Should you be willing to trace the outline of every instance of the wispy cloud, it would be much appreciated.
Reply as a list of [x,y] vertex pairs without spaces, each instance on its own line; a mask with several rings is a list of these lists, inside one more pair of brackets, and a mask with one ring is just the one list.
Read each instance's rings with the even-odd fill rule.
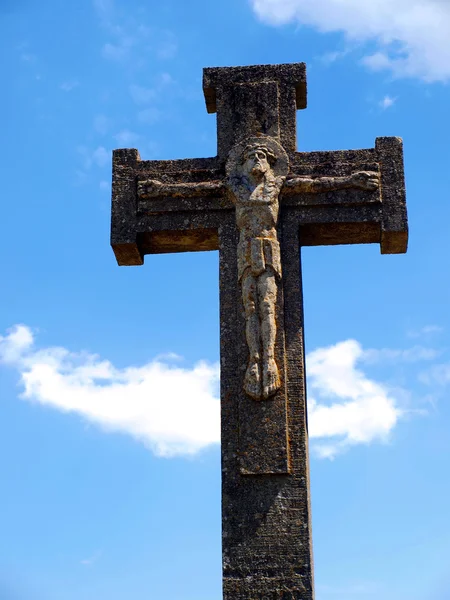
[[141,136],[137,133],[128,129],[123,129],[114,135],[114,139],[122,146],[127,147],[132,146],[139,141]]
[[112,16],[114,9],[114,4],[113,0],[93,0],[94,7],[98,14],[104,21],[108,22]]
[[111,161],[111,153],[107,151],[104,146],[98,146],[92,154],[92,159],[95,164],[100,167],[103,167]]
[[137,115],[137,119],[140,123],[149,124],[153,124],[159,120],[164,112],[157,106],[166,96],[168,92],[168,88],[171,88],[170,93],[176,92],[175,82],[172,76],[168,72],[163,72],[154,78],[152,87],[147,87],[136,84],[130,85],[129,92],[133,101],[139,108]]
[[[77,414],[100,426],[106,431],[121,432],[131,435],[146,445],[158,456],[192,455],[213,444],[220,443],[220,411],[218,393],[219,365],[201,361],[189,368],[171,357],[159,357],[141,366],[117,368],[110,361],[86,352],[72,352],[62,347],[36,349],[34,336],[29,327],[19,325],[14,327],[4,336],[0,336],[0,362],[18,370],[23,390],[21,395],[26,400],[46,405],[65,412]],[[386,441],[404,413],[396,394],[385,384],[373,380],[363,370],[365,353],[360,344],[353,339],[313,351],[307,357],[309,401],[309,426],[313,450],[317,456],[330,458],[352,446]]]
[[30,52],[22,52],[20,55],[20,57],[23,62],[33,64],[37,62],[37,60],[38,60],[36,55]]
[[90,170],[94,165],[101,168],[108,164],[111,160],[111,152],[107,150],[104,146],[101,145],[92,150],[85,146],[79,146],[77,149],[79,155],[81,156],[83,164],[83,168],[85,172]]
[[445,330],[443,328],[434,324],[430,324],[417,329],[410,329],[407,333],[408,337],[413,338],[428,338],[440,334]]
[[344,50],[340,50],[330,51],[325,53],[319,57],[320,61],[326,65],[330,65],[337,61],[342,59],[349,54],[350,50],[346,49]]
[[156,91],[154,88],[150,88],[142,86],[135,84],[131,84],[129,90],[130,94],[133,100],[137,104],[145,104],[150,102],[154,99],[156,95]]
[[95,132],[100,134],[101,135],[106,135],[110,129],[111,127],[111,120],[106,115],[100,114],[94,118],[94,124],[93,122]]
[[103,169],[107,166],[111,166],[112,157],[112,153],[110,149],[102,145],[91,147],[81,145],[76,148],[76,150],[79,156],[80,166],[75,171],[74,185],[82,186],[88,183],[91,179],[92,175],[96,169]]
[[173,58],[176,56],[178,49],[178,44],[176,36],[171,31],[166,31],[162,33],[162,38],[159,42],[157,48],[157,55],[159,59],[168,60]]
[[128,37],[122,36],[118,43],[113,44],[111,43],[105,43],[102,49],[102,55],[106,58],[119,61],[125,59],[128,55],[133,45],[133,39]]
[[98,562],[102,555],[102,551],[98,551],[88,558],[84,559],[83,558],[80,562],[83,566],[87,567],[91,567],[96,563]]
[[61,83],[59,87],[60,87],[60,89],[66,92],[69,92],[79,86],[79,82],[74,79],[70,79],[72,80],[67,80]]
[[[178,49],[178,43],[175,34],[169,30],[160,30],[146,24],[145,12],[141,12],[139,18],[129,13],[127,9],[115,4],[112,0],[94,0],[93,4],[101,25],[109,39],[103,45],[101,51],[102,55],[106,59],[128,64],[132,61],[135,66],[143,66],[146,61],[145,57],[150,56],[160,60],[169,60],[176,56]],[[150,23],[152,19],[147,19]]]
[[101,25],[109,38],[109,41],[105,42],[101,49],[102,56],[107,59],[123,63],[136,58],[135,53],[140,60],[139,54],[149,50],[150,39],[150,29],[142,23],[135,20],[127,13],[121,14],[112,0],[94,0],[94,5],[100,20]]
[[249,0],[259,19],[276,26],[294,22],[313,27],[322,33],[342,31],[348,40],[361,45],[370,42],[376,42],[377,49],[366,56],[362,62],[369,68],[375,70],[389,70],[397,77],[417,77],[429,82],[436,81],[449,81],[450,74],[450,3],[440,0],[370,0],[370,2],[358,0],[316,0],[312,1],[298,0]]
[[160,99],[163,92],[167,92],[167,87],[172,86],[175,82],[172,76],[167,72],[162,72],[154,78],[153,84],[151,87],[134,84],[130,85],[129,92],[133,101],[138,105],[147,105],[154,102],[155,100]]
[[392,97],[388,95],[385,95],[381,101],[380,99],[379,105],[381,108],[385,110],[391,107],[395,103],[397,99],[396,97]]
[[18,53],[18,57],[27,73],[36,81],[40,81],[42,78],[40,71],[43,66],[37,54],[33,50],[30,46],[29,42],[25,41],[17,45],[16,49]]
[[365,363],[370,363],[393,362],[397,363],[401,362],[405,363],[409,363],[433,360],[442,353],[440,351],[434,348],[417,345],[412,347],[404,349],[392,349],[388,348],[376,349],[369,349],[364,351],[361,357]]
[[438,385],[444,387],[450,385],[450,361],[435,365],[420,373],[419,377],[420,381],[428,385]]
[[145,109],[138,112],[137,117],[139,122],[147,124],[152,124],[158,121],[161,117],[161,112],[158,108],[154,107],[150,107]]

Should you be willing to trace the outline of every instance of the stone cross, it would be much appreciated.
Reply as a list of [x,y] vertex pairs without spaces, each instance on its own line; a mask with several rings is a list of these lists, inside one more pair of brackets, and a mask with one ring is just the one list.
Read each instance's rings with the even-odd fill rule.
[[142,161],[136,148],[113,151],[112,231],[111,243],[119,265],[142,265],[146,254],[193,251],[219,250],[221,373],[223,596],[225,600],[312,600],[314,596],[311,529],[301,269],[300,246],[366,243],[380,243],[382,254],[406,252],[407,224],[403,170],[402,142],[399,138],[377,137],[374,149],[305,153],[296,151],[296,109],[306,108],[306,67],[300,63],[293,64],[204,69],[203,86],[208,113],[217,113],[218,152],[215,158]]

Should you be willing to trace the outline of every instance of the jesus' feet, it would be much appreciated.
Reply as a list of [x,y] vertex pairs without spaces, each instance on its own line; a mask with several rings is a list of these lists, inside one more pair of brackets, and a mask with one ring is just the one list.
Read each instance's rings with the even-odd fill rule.
[[244,380],[244,389],[247,394],[251,397],[256,400],[261,400],[261,379],[259,362],[259,358],[250,358],[250,360],[246,372]]
[[275,393],[279,389],[281,384],[277,365],[273,357],[269,357],[265,362],[263,369],[263,398],[266,399]]

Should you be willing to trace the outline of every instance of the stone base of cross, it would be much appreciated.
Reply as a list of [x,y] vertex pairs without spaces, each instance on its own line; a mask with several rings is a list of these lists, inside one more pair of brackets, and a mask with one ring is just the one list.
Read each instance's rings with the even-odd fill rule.
[[217,113],[218,155],[213,158],[166,161],[142,161],[136,149],[115,150],[113,155],[112,244],[119,265],[141,265],[145,255],[172,252],[219,250],[221,369],[223,590],[224,600],[310,600],[314,598],[306,402],[302,288],[300,262],[300,246],[366,243],[379,243],[383,254],[406,252],[407,228],[402,146],[400,138],[377,138],[374,149],[304,153],[296,151],[296,109],[306,108],[306,68],[301,64],[205,69],[203,82],[207,111]]

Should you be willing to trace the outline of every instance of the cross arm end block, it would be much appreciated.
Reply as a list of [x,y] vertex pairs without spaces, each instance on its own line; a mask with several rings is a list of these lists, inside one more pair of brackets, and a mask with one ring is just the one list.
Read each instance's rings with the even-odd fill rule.
[[208,114],[217,112],[216,91],[218,87],[227,88],[242,84],[256,84],[266,82],[276,82],[282,87],[295,87],[296,109],[302,109],[306,108],[307,100],[306,67],[306,63],[294,63],[292,64],[260,65],[229,67],[223,67],[207,68],[203,69],[203,88],[207,110]]
[[398,254],[407,252],[408,229],[403,161],[403,141],[397,137],[378,137],[375,142],[375,147],[366,149],[335,151],[322,151],[306,153],[293,153],[291,163],[292,172],[300,177],[325,178],[348,178],[359,172],[375,172],[379,178],[379,189],[373,191],[350,187],[337,192],[300,195],[285,195],[284,208],[293,213],[292,208],[301,206],[302,213],[300,219],[302,246],[366,243],[380,244],[381,254]]
[[408,228],[403,156],[403,146],[402,139],[398,137],[377,137],[375,147],[381,169],[382,209],[381,235],[380,244],[382,254],[398,254],[407,252],[408,236]]
[[137,244],[137,236],[135,227],[136,221],[136,205],[135,180],[136,166],[141,160],[137,149],[118,149],[113,151],[112,209],[111,220],[111,245],[119,265],[124,266],[143,265],[143,256]]

